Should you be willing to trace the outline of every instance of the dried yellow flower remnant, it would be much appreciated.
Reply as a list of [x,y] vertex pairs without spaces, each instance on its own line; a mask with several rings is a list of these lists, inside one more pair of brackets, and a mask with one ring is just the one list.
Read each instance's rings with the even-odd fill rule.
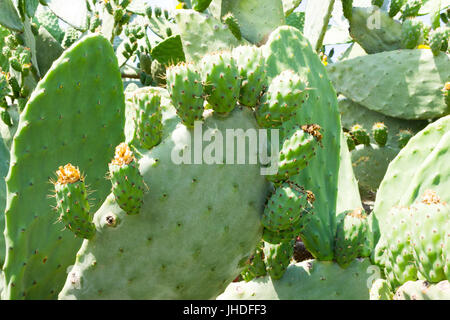
[[111,163],[115,165],[121,166],[129,164],[130,162],[134,160],[134,157],[132,152],[129,147],[126,143],[121,143],[116,147],[115,152],[115,156]]
[[441,203],[440,200],[439,196],[437,195],[435,191],[431,190],[426,190],[422,198],[422,203],[429,204],[437,204]]
[[79,169],[75,167],[69,163],[63,167],[64,166],[60,166],[56,173],[58,177],[57,183],[62,184],[74,183],[82,179]]
[[355,209],[351,212],[349,214],[350,216],[361,219],[365,219],[367,217],[364,214],[363,208],[357,208]]
[[442,90],[443,92],[447,92],[450,91],[450,82],[446,82],[443,89]]

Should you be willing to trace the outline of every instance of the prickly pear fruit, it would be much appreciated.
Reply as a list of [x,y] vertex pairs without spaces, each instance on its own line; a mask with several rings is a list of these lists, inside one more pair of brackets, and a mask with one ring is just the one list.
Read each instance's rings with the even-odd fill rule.
[[241,274],[244,280],[247,282],[257,277],[265,276],[267,274],[266,267],[264,261],[264,251],[263,253],[264,242],[261,242],[259,246],[256,249],[254,254],[250,258],[247,262],[244,270]]
[[370,145],[370,138],[367,132],[361,125],[357,124],[353,126],[352,125],[351,131],[350,131],[354,138],[357,145],[359,144]]
[[378,145],[382,147],[386,145],[388,137],[388,130],[385,124],[381,122],[378,122],[373,125],[372,130],[373,136],[375,141]]
[[156,145],[161,141],[163,128],[162,123],[162,113],[160,108],[161,98],[158,94],[149,94],[145,93],[140,95],[136,95],[134,103],[138,106],[136,120],[136,135],[139,142],[140,146],[146,149],[150,149]]
[[69,163],[63,167],[61,165],[56,173],[58,177],[57,181],[54,184],[57,204],[56,209],[60,215],[59,220],[64,222],[67,228],[73,232],[76,236],[81,238],[90,239],[94,236],[96,231],[95,226],[92,222],[92,218],[89,213],[90,207],[88,200],[88,196],[83,176],[80,173],[79,169],[73,166]]
[[236,38],[236,39],[241,40],[242,38],[242,36],[240,28],[238,21],[235,16],[231,13],[229,13],[222,17],[223,22],[227,25],[231,32]]
[[296,126],[286,136],[285,140],[279,153],[278,164],[278,170],[276,174],[267,176],[268,180],[276,182],[286,180],[297,174],[308,165],[308,162],[315,156],[317,147],[321,145],[322,134],[320,132],[320,126],[316,124],[312,124],[308,125],[304,125],[300,128]]
[[271,278],[275,280],[281,278],[285,272],[290,262],[293,255],[294,245],[294,241],[286,241],[279,244],[264,243],[264,253],[265,259],[266,269]]
[[338,215],[334,253],[336,261],[341,267],[345,268],[357,257],[361,256],[364,244],[365,244],[368,230],[368,225],[366,217],[361,208],[356,210],[352,210],[346,211]]
[[380,251],[386,252],[385,259],[382,264],[385,266],[385,274],[392,287],[394,288],[409,280],[415,280],[417,277],[417,269],[414,263],[413,251],[410,245],[411,229],[411,211],[406,207],[394,207],[389,211],[390,221],[392,222],[389,226],[390,230],[385,236],[386,249]]
[[74,43],[81,37],[82,33],[76,29],[72,28],[68,28],[65,33],[64,36],[63,41],[62,39],[61,45],[63,48],[67,48],[71,46]]
[[440,52],[441,51],[446,52],[448,48],[448,44],[450,36],[450,28],[444,26],[436,29],[431,32],[429,37],[430,47],[434,55],[437,56]]
[[405,147],[409,140],[413,137],[413,133],[409,130],[400,130],[398,134],[398,147],[401,148]]
[[193,127],[195,121],[200,121],[204,110],[203,106],[204,102],[203,97],[203,89],[201,76],[199,72],[195,69],[193,65],[182,63],[179,64],[168,68],[167,67],[166,74],[167,87],[171,97],[172,102],[176,109],[178,115],[187,127]]
[[112,182],[112,191],[119,206],[123,210],[129,215],[138,214],[142,204],[145,185],[142,177],[137,166],[137,163],[132,152],[126,143],[122,143],[116,147],[115,153],[115,157],[109,165],[111,184]]
[[444,270],[445,264],[443,248],[446,237],[449,230],[446,231],[447,221],[450,221],[450,208],[445,202],[441,202],[435,191],[427,190],[424,194],[421,202],[412,205],[410,209],[414,211],[412,214],[415,223],[412,224],[411,237],[411,243],[415,259],[418,267],[418,271],[430,282],[434,283],[443,280],[447,280]]
[[424,26],[422,22],[417,20],[413,20],[407,19],[409,20],[404,21],[402,25],[401,41],[403,48],[408,49],[413,49],[417,47],[423,40],[423,30]]
[[267,204],[262,217],[262,225],[266,228],[272,231],[277,231],[286,229],[298,222],[301,213],[305,208],[309,207],[312,197],[309,193],[299,186],[288,181],[278,186],[268,200]]
[[287,229],[274,231],[270,230],[271,229],[264,228],[262,238],[264,241],[269,243],[276,244],[280,243],[284,241],[288,241],[294,239],[299,236],[301,227],[302,226],[298,223],[288,227]]
[[238,46],[233,51],[233,56],[237,63],[241,79],[241,86],[239,100],[240,104],[250,107],[255,107],[260,99],[261,93],[266,84],[265,61],[261,49],[253,46]]
[[307,88],[308,83],[305,77],[303,77],[295,73],[291,70],[285,70],[273,79],[270,84],[267,91],[263,96],[260,106],[256,109],[256,118],[260,126],[265,127],[280,127],[282,123],[295,115],[295,110],[301,107],[308,97]]
[[344,132],[344,134],[347,144],[349,151],[350,151],[354,150],[356,146],[353,136],[348,132]]
[[240,85],[241,81],[239,76],[239,72],[235,61],[230,52],[222,52],[213,54],[207,55],[201,61],[203,76],[204,91],[206,95],[206,99],[212,107],[214,111],[225,114],[230,112],[234,109],[239,97]]

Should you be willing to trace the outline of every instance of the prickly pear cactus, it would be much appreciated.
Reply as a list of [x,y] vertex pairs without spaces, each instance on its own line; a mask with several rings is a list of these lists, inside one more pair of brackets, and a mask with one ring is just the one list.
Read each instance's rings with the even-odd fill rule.
[[[329,260],[333,259],[334,238],[336,223],[336,207],[339,161],[340,140],[341,130],[336,96],[333,89],[327,79],[325,68],[309,43],[302,35],[300,31],[292,27],[283,26],[274,31],[263,48],[263,52],[266,58],[266,69],[269,82],[286,70],[292,69],[306,76],[309,88],[315,88],[308,91],[308,98],[293,118],[285,124],[285,128],[292,128],[295,122],[317,124],[322,128],[321,133],[323,137],[321,141],[322,147],[316,148],[314,159],[303,171],[301,175],[295,175],[292,180],[314,194],[316,199],[314,203],[314,215],[306,215],[302,223],[308,225],[302,230],[315,235],[310,238],[319,239],[316,241],[304,242],[310,252],[318,259]],[[292,52],[287,56],[285,52]]]
[[20,122],[11,149],[11,165],[6,179],[7,187],[6,227],[5,234],[7,251],[4,273],[6,279],[4,297],[11,299],[47,299],[56,298],[64,283],[66,268],[74,262],[75,254],[81,244],[81,238],[76,237],[60,223],[57,223],[58,215],[52,208],[55,204],[54,199],[48,197],[51,190],[50,178],[55,178],[54,171],[60,166],[71,162],[79,167],[86,176],[86,182],[95,193],[95,200],[90,203],[95,209],[106,196],[110,187],[108,182],[104,179],[114,146],[123,140],[124,110],[123,88],[117,63],[112,47],[103,36],[94,35],[85,38],[60,57],[36,88],[20,117]]
[[[194,165],[175,163],[172,158],[172,152],[182,152],[189,145],[194,146],[194,133],[180,124],[172,106],[165,106],[170,110],[165,115],[163,139],[160,144],[145,153],[139,162],[139,169],[149,189],[144,195],[142,208],[137,215],[128,215],[120,209],[113,197],[109,197],[93,218],[98,231],[94,239],[84,242],[77,256],[77,260],[67,279],[66,285],[59,295],[60,299],[113,299],[173,299],[186,298],[207,299],[217,296],[240,272],[261,237],[260,215],[268,192],[268,181],[260,174],[259,165],[224,165],[220,164]],[[246,130],[257,125],[249,109],[236,109],[226,118],[214,115],[205,118],[202,129],[205,133],[209,129],[223,132],[227,129],[238,128]],[[113,272],[118,268],[125,268],[125,272],[117,280],[104,276],[105,272]],[[238,239],[238,246],[229,246]],[[152,272],[143,271],[143,266]]]
[[368,259],[355,260],[344,270],[335,263],[327,261],[307,260],[300,263],[292,264],[288,267],[283,277],[279,280],[274,280],[267,276],[255,279],[249,282],[236,282],[231,284],[224,293],[219,296],[217,300],[343,300],[354,300],[369,299],[369,288],[367,287],[370,282],[372,275],[366,271],[371,265]]
[[393,300],[450,300],[450,284],[448,280],[444,280],[436,284],[431,284],[426,281],[422,280],[416,281],[409,281],[399,288],[394,295]]
[[355,58],[329,65],[328,70],[331,79],[337,91],[354,101],[371,110],[379,112],[388,116],[404,119],[425,119],[445,116],[450,113],[450,108],[446,105],[444,97],[440,91],[450,76],[450,58],[445,54],[441,54],[435,57],[430,49],[416,50],[408,50],[404,49],[373,54]]

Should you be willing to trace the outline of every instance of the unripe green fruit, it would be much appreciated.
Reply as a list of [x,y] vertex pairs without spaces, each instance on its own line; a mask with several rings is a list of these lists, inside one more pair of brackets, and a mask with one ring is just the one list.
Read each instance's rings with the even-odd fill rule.
[[64,222],[67,228],[73,232],[78,237],[86,239],[91,239],[95,234],[96,230],[94,225],[92,222],[92,217],[89,213],[90,208],[88,200],[88,196],[83,177],[80,174],[79,170],[68,163],[65,167],[61,166],[57,172],[58,179],[54,184],[57,204],[56,209],[59,214],[59,219]]
[[370,138],[367,132],[361,125],[357,124],[353,126],[350,131],[354,138],[357,145],[359,144],[370,145]]
[[115,157],[109,165],[110,177],[112,185],[112,191],[120,208],[130,215],[139,214],[143,200],[143,196],[145,187],[143,178],[139,172],[139,170],[133,154],[129,148],[125,143],[121,143],[116,149]]
[[382,147],[386,145],[388,138],[388,130],[385,124],[380,122],[377,123],[376,122],[372,128],[372,133],[375,141],[378,145]]

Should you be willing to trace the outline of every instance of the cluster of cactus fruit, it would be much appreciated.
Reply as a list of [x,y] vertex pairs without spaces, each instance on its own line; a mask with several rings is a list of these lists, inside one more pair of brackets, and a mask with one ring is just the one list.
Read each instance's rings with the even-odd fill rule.
[[[364,145],[369,146],[371,142],[370,136],[363,126],[356,124],[351,127],[349,131],[344,132],[349,150],[350,151],[354,150],[357,145]],[[382,147],[386,146],[388,139],[388,135],[389,131],[386,125],[382,122],[375,122],[372,127],[372,135],[375,142],[378,146]],[[397,137],[397,144],[399,149],[404,148],[413,135],[412,131],[407,129],[399,130]]]
[[[425,1],[372,1],[373,7],[354,7],[353,0],[326,1],[314,7],[308,0],[304,15],[296,10],[302,1],[283,0],[183,0],[173,11],[125,0],[85,1],[84,22],[78,24],[67,18],[69,28],[61,28],[52,2],[0,1],[0,60],[1,156],[0,227],[5,235],[0,238],[0,299],[438,299],[449,298],[450,262],[450,172],[448,151],[450,147],[448,28],[448,7],[433,8],[430,28],[418,20]],[[351,46],[339,61],[325,54],[325,35],[334,5],[349,22]],[[367,28],[367,20],[375,13],[380,15],[380,29]],[[373,211],[365,206],[366,190],[376,194]],[[374,267],[380,271],[375,278],[370,275]],[[364,53],[351,51],[357,44]]]

